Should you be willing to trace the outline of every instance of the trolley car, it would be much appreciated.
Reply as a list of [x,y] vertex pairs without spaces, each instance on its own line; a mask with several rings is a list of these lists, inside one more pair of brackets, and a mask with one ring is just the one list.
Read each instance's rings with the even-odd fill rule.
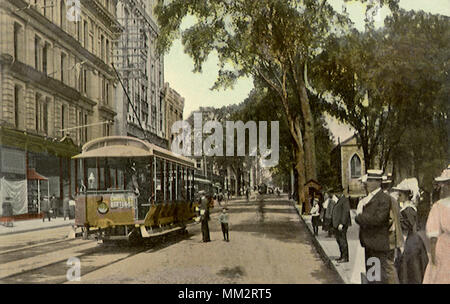
[[95,231],[99,239],[108,240],[145,238],[170,232],[176,230],[184,230],[187,224],[194,221],[197,205],[194,201],[194,162],[190,159],[136,138],[120,136],[111,136],[95,139],[85,144],[82,149],[82,153],[73,157],[76,161],[77,168],[81,173],[80,190],[76,199],[75,228],[82,228],[84,238],[91,232]]

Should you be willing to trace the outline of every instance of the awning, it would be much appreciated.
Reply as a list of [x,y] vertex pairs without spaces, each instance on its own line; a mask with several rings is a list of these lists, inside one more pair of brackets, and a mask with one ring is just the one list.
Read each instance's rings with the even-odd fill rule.
[[135,157],[147,157],[152,156],[152,152],[133,146],[127,146],[111,145],[84,152],[73,157],[73,159],[86,158],[98,158],[121,157],[126,158]]
[[27,172],[27,179],[30,180],[48,180],[47,178],[43,176],[38,173],[33,169],[28,169]]

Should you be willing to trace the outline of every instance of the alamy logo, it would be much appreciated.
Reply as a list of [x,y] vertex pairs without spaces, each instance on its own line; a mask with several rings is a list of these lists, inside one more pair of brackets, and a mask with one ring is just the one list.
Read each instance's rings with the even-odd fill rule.
[[366,276],[368,281],[371,282],[377,282],[381,281],[381,264],[379,258],[375,257],[370,257],[366,262],[368,267],[369,267],[366,272]]
[[73,22],[80,22],[81,8],[80,0],[67,0],[66,3],[66,4],[68,8],[66,15],[67,20]]
[[[249,121],[244,124],[242,121],[226,121],[226,135],[225,133],[226,156],[240,156],[245,156],[246,145],[245,134],[247,128],[249,133],[248,156],[257,156],[259,147],[259,152],[261,156],[261,165],[264,167],[272,167],[277,165],[279,160],[279,121],[271,121],[271,134],[270,149],[268,148],[267,137],[267,131],[268,125],[266,121],[259,121],[258,125],[253,121]],[[191,126],[187,121],[176,121],[172,126],[171,130],[172,134],[177,134],[172,143],[171,148],[173,152],[186,156],[224,156],[224,131],[221,123],[217,121],[207,121],[203,126],[202,113],[194,113],[194,153],[192,153]],[[235,154],[235,130],[237,135],[236,155]],[[204,139],[205,134],[210,134]]]
[[68,259],[66,264],[71,267],[67,270],[66,277],[69,282],[74,281],[80,281],[81,279],[81,262],[79,258],[75,257],[72,257]]

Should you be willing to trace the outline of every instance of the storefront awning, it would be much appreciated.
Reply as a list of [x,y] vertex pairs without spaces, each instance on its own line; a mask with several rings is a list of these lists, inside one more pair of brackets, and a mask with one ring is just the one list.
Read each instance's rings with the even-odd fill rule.
[[48,180],[47,178],[43,176],[38,173],[33,169],[28,169],[27,172],[27,179],[30,180]]

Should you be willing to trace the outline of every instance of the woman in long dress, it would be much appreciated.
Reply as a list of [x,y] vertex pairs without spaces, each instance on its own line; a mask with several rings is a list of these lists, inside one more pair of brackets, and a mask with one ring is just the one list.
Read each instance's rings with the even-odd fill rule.
[[398,201],[400,204],[401,209],[400,213],[401,217],[401,227],[405,240],[405,244],[402,251],[403,251],[396,265],[400,284],[420,284],[423,280],[426,267],[428,263],[428,259],[426,245],[417,229],[417,209],[414,203],[412,203],[412,189],[394,187],[393,190],[399,192],[399,196]]
[[425,284],[450,284],[450,164],[439,177],[435,179],[440,187],[440,200],[435,203],[432,207],[426,225],[426,232],[427,236],[430,240],[430,255],[431,257],[426,270],[423,282]]

